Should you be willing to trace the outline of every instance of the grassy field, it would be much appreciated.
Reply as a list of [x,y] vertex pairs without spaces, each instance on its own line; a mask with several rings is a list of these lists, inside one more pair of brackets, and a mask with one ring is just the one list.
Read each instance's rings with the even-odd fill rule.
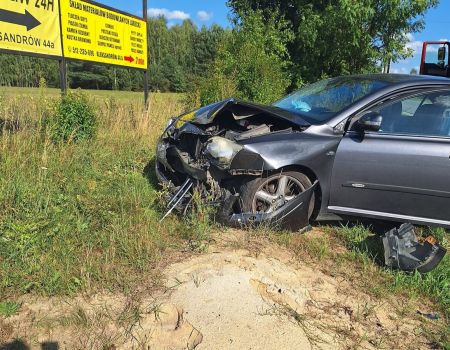
[[[0,87],[0,96],[7,98],[30,98],[34,99],[39,98],[44,94],[48,98],[55,98],[59,96],[61,92],[60,89],[54,88],[44,88],[46,89],[33,88]],[[107,99],[114,99],[121,102],[130,103],[143,104],[144,96],[142,92],[120,91],[90,90],[83,91],[95,100],[100,101]],[[166,96],[170,96],[172,94],[163,94]],[[176,94],[172,95],[176,97]]]
[[[205,249],[212,228],[203,212],[194,213],[189,217],[181,219],[173,217],[161,224],[160,196],[153,171],[144,174],[144,168],[151,169],[156,141],[168,118],[183,112],[182,96],[174,94],[151,94],[148,114],[144,111],[142,93],[124,92],[86,91],[98,115],[98,133],[93,141],[55,145],[42,130],[42,122],[45,116],[52,113],[60,92],[55,89],[27,89],[1,88],[0,93],[0,120],[18,121],[20,126],[17,132],[5,132],[0,135],[0,314],[8,315],[18,310],[14,300],[20,295],[31,293],[45,296],[89,293],[99,290],[127,292],[143,283],[159,286],[161,267],[170,262],[170,257],[178,252]],[[276,241],[289,247],[303,257],[305,250],[315,260],[327,260],[328,265],[353,264],[352,271],[360,271],[354,282],[376,295],[405,294],[412,298],[429,297],[437,303],[446,317],[450,317],[450,259],[447,255],[443,264],[431,274],[425,276],[386,271],[376,264],[380,257],[368,242],[372,236],[371,231],[361,225],[348,228],[330,227],[323,229],[330,234],[311,241],[297,235],[266,233]],[[449,248],[449,234],[443,230],[434,230],[434,234]],[[349,250],[344,254],[337,254],[334,250],[336,242]],[[443,333],[450,333],[449,327]]]
[[153,94],[150,101],[150,114],[144,113],[141,93],[87,92],[98,112],[98,134],[94,141],[72,144],[55,145],[40,131],[43,115],[51,112],[58,95],[58,90],[4,89],[0,95],[0,118],[6,120],[19,120],[20,132],[2,134],[0,138],[0,292],[1,300],[22,293],[31,292],[48,295],[73,293],[82,290],[90,290],[98,288],[126,290],[135,280],[158,272],[154,268],[166,251],[180,247],[188,239],[195,239],[197,227],[186,220],[169,220],[159,224],[158,197],[155,178],[151,175],[143,176],[143,170],[153,158],[156,140],[168,118],[181,112],[180,96]]

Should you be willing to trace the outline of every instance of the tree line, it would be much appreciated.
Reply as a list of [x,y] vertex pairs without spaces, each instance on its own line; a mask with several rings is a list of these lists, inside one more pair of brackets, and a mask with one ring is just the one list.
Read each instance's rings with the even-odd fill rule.
[[[216,24],[210,27],[197,28],[190,19],[179,25],[169,26],[165,18],[161,17],[148,19],[149,33],[148,38],[149,60],[149,86],[152,91],[173,92],[179,92],[186,91],[196,78],[203,75],[207,67],[214,58],[217,46],[225,30]],[[143,90],[143,76],[142,71],[97,64],[89,62],[72,61],[67,63],[68,75],[68,84],[72,88],[118,90]],[[59,69],[58,62],[54,60],[32,57],[4,54],[0,54],[0,86],[37,87],[44,82],[48,87],[59,87]]]
[[[424,27],[424,13],[439,4],[437,0],[235,0],[227,0],[231,11],[231,27],[224,29],[217,25],[199,28],[189,20],[171,27],[163,17],[149,19],[149,86],[152,91],[187,92],[196,103],[206,103],[216,99],[233,95],[262,102],[267,102],[286,92],[322,78],[348,74],[388,71],[391,63],[412,56],[412,50],[407,48],[408,34],[421,31]],[[100,65],[87,62],[69,62],[68,67],[69,87],[91,89],[143,90],[143,81],[141,71]],[[0,85],[15,86],[37,86],[44,80],[48,86],[59,87],[58,65],[56,61],[1,54],[0,59]]]

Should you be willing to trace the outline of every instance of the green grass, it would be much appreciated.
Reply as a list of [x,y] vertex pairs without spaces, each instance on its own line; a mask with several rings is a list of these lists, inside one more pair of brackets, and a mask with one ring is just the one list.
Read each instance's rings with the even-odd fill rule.
[[[20,130],[15,133],[5,133],[0,136],[0,295],[4,298],[30,292],[47,295],[66,294],[92,289],[125,290],[135,287],[145,276],[149,283],[158,283],[158,269],[154,268],[163,261],[172,250],[182,247],[189,241],[192,247],[198,247],[207,236],[205,226],[197,225],[199,218],[180,220],[171,218],[160,224],[159,195],[152,164],[156,140],[168,118],[181,112],[180,96],[168,94],[153,94],[150,103],[150,114],[144,113],[140,102],[132,99],[120,101],[114,92],[112,98],[100,99],[97,91],[94,99],[99,121],[98,135],[92,141],[55,145],[41,129],[41,119],[47,113],[51,113],[57,92],[44,90],[18,90],[24,93],[5,96],[0,100],[0,119],[20,120]],[[148,165],[149,172],[144,176],[144,169]]]
[[[129,103],[142,103],[143,105],[144,97],[143,92],[119,91],[93,90],[86,90],[85,93],[95,100],[99,101],[110,98],[113,98],[119,101]],[[42,94],[42,89],[38,88],[29,88],[7,87],[0,87],[0,96],[8,98],[15,97],[23,99],[34,98],[39,98]],[[61,94],[60,89],[52,88],[45,88],[45,97],[57,97]],[[163,94],[167,97],[176,97],[176,94]]]
[[16,314],[20,311],[21,307],[21,304],[16,302],[10,301],[3,301],[5,302],[0,302],[0,316],[8,317],[12,316]]

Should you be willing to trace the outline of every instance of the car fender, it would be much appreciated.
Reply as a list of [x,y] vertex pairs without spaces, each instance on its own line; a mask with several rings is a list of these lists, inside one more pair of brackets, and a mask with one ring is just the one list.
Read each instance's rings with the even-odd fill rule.
[[270,171],[278,171],[290,167],[308,168],[315,176],[319,183],[322,193],[322,210],[327,208],[329,196],[329,187],[333,165],[337,148],[342,137],[338,135],[310,135],[306,133],[296,132],[290,132],[265,135],[240,142],[244,149],[237,154],[231,165],[230,170],[236,170],[259,171],[263,172]]

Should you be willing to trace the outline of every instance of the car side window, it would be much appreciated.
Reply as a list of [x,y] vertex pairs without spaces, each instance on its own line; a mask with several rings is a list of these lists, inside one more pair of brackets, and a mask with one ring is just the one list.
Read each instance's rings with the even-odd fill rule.
[[450,137],[450,91],[439,91],[435,92],[407,98],[387,104],[382,104],[372,111],[380,113],[383,118],[382,124],[379,133],[406,134],[428,136],[439,136]]

